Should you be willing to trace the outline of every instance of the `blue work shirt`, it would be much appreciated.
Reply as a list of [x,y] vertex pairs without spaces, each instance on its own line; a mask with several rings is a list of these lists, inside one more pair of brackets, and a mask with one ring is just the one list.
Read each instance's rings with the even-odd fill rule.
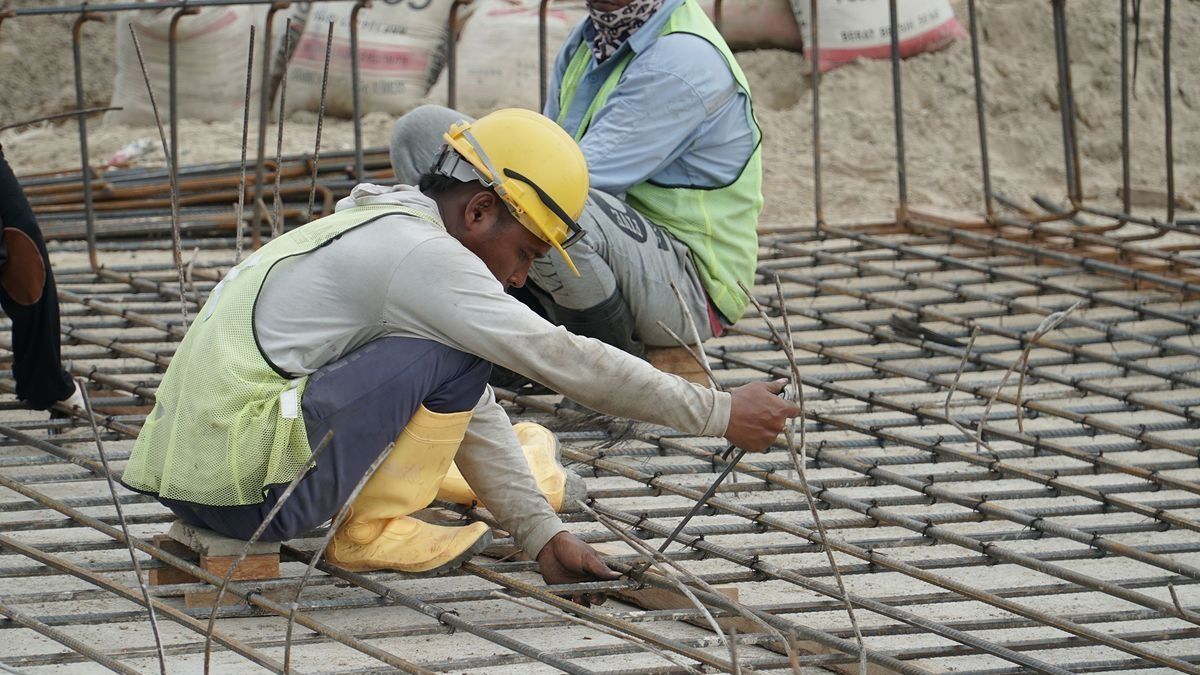
[[[735,180],[753,152],[756,140],[745,110],[749,104],[720,52],[705,39],[685,32],[659,36],[671,14],[684,0],[666,0],[661,8],[610,57],[599,65],[592,56],[564,121],[567,132],[574,134],[595,96],[618,63],[631,51],[635,55],[603,107],[598,110],[579,144],[588,164],[591,187],[622,197],[629,188],[647,181],[666,186],[721,187]],[[563,76],[582,39],[589,47],[596,31],[589,16],[576,26],[556,58],[544,115],[556,121],[560,112],[559,97]]]

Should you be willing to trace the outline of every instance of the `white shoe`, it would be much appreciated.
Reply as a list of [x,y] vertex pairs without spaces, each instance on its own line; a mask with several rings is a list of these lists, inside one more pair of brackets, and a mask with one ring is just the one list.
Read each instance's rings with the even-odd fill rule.
[[86,408],[83,395],[77,383],[73,392],[68,398],[64,399],[58,402],[70,408],[75,408],[81,410],[85,410]]

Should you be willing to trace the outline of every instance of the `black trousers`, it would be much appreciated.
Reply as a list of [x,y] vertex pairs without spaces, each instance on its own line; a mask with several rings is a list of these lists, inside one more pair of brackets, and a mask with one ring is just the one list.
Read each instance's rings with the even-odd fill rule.
[[[31,208],[0,147],[0,222],[4,236],[0,238],[0,305],[12,322],[11,338],[14,356],[13,369],[17,398],[36,409],[48,409],[56,402],[69,397],[74,390],[74,384],[61,365],[59,310],[55,285],[45,244]],[[40,285],[30,281],[44,278]],[[41,265],[33,259],[40,255]]]

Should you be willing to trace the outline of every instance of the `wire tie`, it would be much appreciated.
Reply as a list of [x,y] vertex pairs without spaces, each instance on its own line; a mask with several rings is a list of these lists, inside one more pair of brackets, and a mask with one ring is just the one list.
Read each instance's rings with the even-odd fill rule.
[[455,610],[451,609],[449,610],[443,610],[437,614],[437,621],[448,628],[448,635],[452,635],[456,633],[457,629],[454,625],[446,622],[443,617],[448,614],[452,614],[459,617],[459,613]]

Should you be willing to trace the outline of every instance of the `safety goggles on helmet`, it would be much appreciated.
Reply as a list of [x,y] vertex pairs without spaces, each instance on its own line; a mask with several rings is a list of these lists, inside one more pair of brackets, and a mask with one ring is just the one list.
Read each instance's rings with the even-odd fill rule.
[[[513,217],[540,238],[545,239],[540,228],[528,222],[523,211],[508,194],[508,190],[503,181],[493,180],[447,145],[443,145],[441,152],[431,169],[431,173],[451,177],[464,182],[478,182],[497,193]],[[542,202],[566,227],[568,231],[567,236],[560,242],[546,241],[558,248],[567,249],[580,240],[587,234],[576,221],[567,214],[551,196],[532,180],[512,169],[506,167],[501,175],[527,184],[537,195]],[[468,131],[462,133],[473,146],[492,176],[500,175],[492,164],[486,154]]]

